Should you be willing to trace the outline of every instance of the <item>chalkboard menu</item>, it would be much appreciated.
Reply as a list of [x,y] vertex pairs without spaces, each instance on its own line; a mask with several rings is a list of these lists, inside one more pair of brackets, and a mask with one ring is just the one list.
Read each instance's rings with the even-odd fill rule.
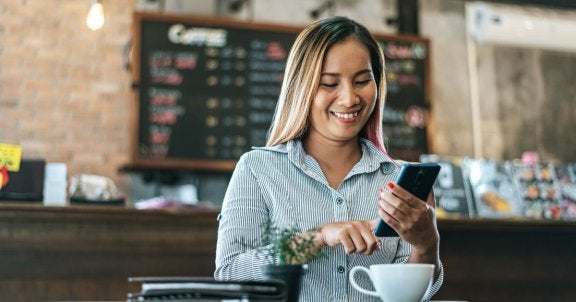
[[425,154],[430,152],[428,140],[428,127],[430,119],[430,106],[428,89],[429,85],[429,47],[428,40],[414,37],[400,37],[378,37],[385,55],[385,68],[387,83],[387,99],[384,114],[383,131],[387,141],[387,150],[393,157],[410,161],[418,161],[421,154]]
[[[135,114],[133,121],[132,158],[134,166],[152,168],[175,168],[231,171],[240,155],[254,146],[263,146],[274,112],[288,54],[291,46],[301,28],[217,19],[159,14],[137,13],[134,17],[134,37],[133,70]],[[403,37],[378,36],[387,57],[388,96],[384,127],[390,153],[394,156],[409,160],[417,160],[419,155],[427,152],[427,101],[426,94],[428,49],[426,40]]]

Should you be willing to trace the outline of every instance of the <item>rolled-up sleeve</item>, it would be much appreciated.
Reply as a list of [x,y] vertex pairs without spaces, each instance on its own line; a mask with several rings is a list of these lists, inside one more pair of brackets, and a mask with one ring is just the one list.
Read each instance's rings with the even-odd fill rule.
[[253,280],[262,278],[262,273],[259,267],[266,262],[255,249],[250,247],[260,246],[261,241],[262,227],[268,218],[268,212],[256,178],[246,164],[245,159],[240,159],[233,174],[224,198],[222,209],[219,218],[219,225],[216,252],[216,269],[213,277],[220,280]]

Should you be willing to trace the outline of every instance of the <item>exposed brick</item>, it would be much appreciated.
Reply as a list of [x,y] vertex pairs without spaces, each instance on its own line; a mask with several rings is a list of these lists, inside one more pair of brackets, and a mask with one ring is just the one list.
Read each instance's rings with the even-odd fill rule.
[[74,163],[79,164],[88,164],[96,166],[100,165],[105,163],[104,159],[105,155],[101,154],[97,154],[79,153],[80,154],[75,154],[73,158]]
[[85,18],[90,5],[89,1],[47,0],[7,1],[0,3],[0,26],[2,34],[0,43],[0,111],[10,117],[0,117],[0,141],[22,144],[24,156],[44,158],[48,161],[65,162],[71,172],[102,174],[113,179],[119,179],[116,165],[127,161],[129,134],[127,130],[131,108],[128,104],[131,92],[129,88],[130,74],[123,70],[123,48],[130,35],[131,17],[134,1],[109,1],[105,3],[105,10],[108,21],[102,30],[94,32],[85,27]]
[[57,42],[53,40],[48,37],[45,36],[41,37],[25,37],[22,41],[23,45],[28,46],[26,47],[43,48],[54,47],[56,43]]
[[41,90],[45,90],[52,89],[55,85],[55,80],[45,79],[39,79],[35,78],[33,79],[25,80],[23,85],[25,90],[32,90],[36,91]]

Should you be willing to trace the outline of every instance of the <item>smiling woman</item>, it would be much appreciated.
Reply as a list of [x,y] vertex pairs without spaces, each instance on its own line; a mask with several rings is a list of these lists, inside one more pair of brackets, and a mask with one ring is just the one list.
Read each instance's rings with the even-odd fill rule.
[[[240,158],[228,187],[221,212],[218,236],[215,277],[219,279],[244,280],[261,279],[265,276],[262,267],[271,264],[271,259],[258,257],[260,249],[266,249],[262,225],[267,224],[279,229],[296,228],[298,238],[313,238],[314,246],[308,250],[312,256],[320,250],[325,257],[302,257],[309,268],[304,280],[298,301],[377,301],[378,298],[365,295],[353,290],[346,276],[352,267],[389,263],[428,263],[434,266],[434,281],[426,299],[434,295],[442,284],[443,272],[439,256],[439,237],[434,215],[434,198],[430,195],[425,202],[392,183],[398,174],[397,163],[388,156],[382,140],[382,115],[386,90],[383,53],[378,43],[363,25],[344,17],[334,17],[317,21],[304,29],[297,38],[289,54],[283,83],[266,147],[247,152]],[[400,237],[377,238],[373,232],[380,218],[396,230]],[[250,249],[238,244],[237,237],[255,244]],[[358,282],[364,284],[369,282],[366,276],[360,276]]]
[[[286,81],[282,87],[280,96],[278,101],[277,112],[286,112],[282,114],[276,114],[271,127],[267,145],[273,145],[286,142],[290,139],[304,134],[309,122],[306,115],[300,113],[309,111],[311,104],[307,101],[314,98],[322,87],[326,88],[335,87],[334,83],[326,82],[321,84],[322,80],[327,81],[327,76],[332,81],[336,81],[337,75],[331,74],[331,70],[324,70],[323,64],[328,67],[326,54],[329,49],[343,42],[349,38],[357,41],[356,47],[360,47],[363,55],[367,54],[366,61],[358,64],[364,64],[363,69],[355,70],[357,72],[365,73],[365,79],[354,79],[354,81],[364,81],[372,79],[376,87],[377,98],[374,105],[378,105],[376,111],[370,112],[371,122],[367,123],[362,135],[374,142],[380,150],[385,151],[381,131],[382,114],[386,90],[386,84],[384,76],[384,59],[378,43],[367,30],[363,32],[351,24],[347,27],[337,28],[331,36],[326,35],[322,36],[317,33],[310,33],[311,27],[304,29],[301,35],[297,37],[292,49],[289,59],[293,64],[287,63],[285,74]],[[303,40],[311,34],[318,35],[315,40],[309,41]],[[305,69],[300,69],[299,66],[309,66]],[[349,35],[356,30],[356,35]],[[367,135],[374,135],[370,139]],[[350,52],[354,59],[354,53]],[[347,62],[343,58],[341,62]],[[331,68],[339,68],[335,66]]]

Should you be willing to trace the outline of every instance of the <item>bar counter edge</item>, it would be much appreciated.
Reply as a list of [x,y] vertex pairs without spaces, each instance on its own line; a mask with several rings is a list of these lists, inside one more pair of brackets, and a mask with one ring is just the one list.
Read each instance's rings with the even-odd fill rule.
[[[0,207],[0,301],[81,300],[125,300],[127,292],[138,291],[137,284],[130,284],[127,279],[134,276],[212,276],[214,267],[218,209],[200,208],[188,211],[140,210],[122,207],[86,206],[51,207],[41,205],[2,203]],[[445,271],[444,285],[434,299],[443,299],[475,301],[567,301],[576,298],[576,279],[572,277],[576,269],[576,222],[515,219],[438,219],[441,241],[440,251]]]

